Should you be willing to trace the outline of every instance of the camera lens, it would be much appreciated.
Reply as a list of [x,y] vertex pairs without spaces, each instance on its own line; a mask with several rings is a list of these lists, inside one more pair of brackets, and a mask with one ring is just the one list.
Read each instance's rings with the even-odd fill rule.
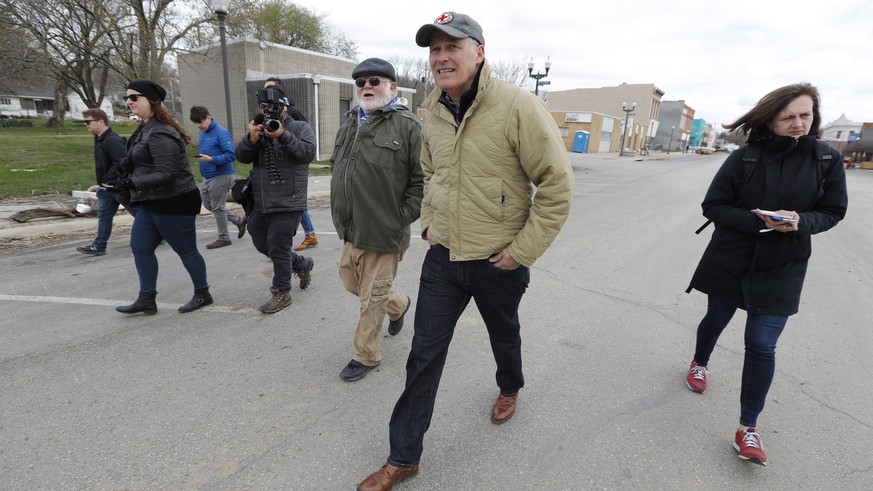
[[272,119],[268,119],[265,123],[265,127],[266,131],[271,132],[271,133],[277,131],[280,127],[280,123],[278,120]]

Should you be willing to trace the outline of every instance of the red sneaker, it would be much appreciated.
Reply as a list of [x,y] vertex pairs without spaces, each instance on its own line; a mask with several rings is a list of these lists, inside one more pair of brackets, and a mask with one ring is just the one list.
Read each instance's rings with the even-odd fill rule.
[[690,390],[703,394],[706,390],[707,386],[707,380],[708,370],[707,366],[701,365],[694,361],[692,361],[690,365],[689,371],[686,377],[686,384]]
[[755,428],[749,428],[746,430],[738,430],[735,435],[735,439],[733,446],[739,453],[739,459],[748,460],[752,462],[763,466],[767,466],[767,458],[761,442],[760,437]]

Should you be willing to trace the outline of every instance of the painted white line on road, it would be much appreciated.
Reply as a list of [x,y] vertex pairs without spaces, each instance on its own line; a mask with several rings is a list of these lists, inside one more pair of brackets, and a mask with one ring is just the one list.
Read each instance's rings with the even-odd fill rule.
[[[125,301],[72,297],[37,296],[17,295],[6,295],[0,294],[0,301],[9,301],[51,303],[101,306],[109,306],[113,307],[126,303]],[[203,308],[209,311],[215,311],[225,313],[240,313],[264,315],[254,308],[211,305]],[[182,304],[157,303],[159,308],[177,310]]]

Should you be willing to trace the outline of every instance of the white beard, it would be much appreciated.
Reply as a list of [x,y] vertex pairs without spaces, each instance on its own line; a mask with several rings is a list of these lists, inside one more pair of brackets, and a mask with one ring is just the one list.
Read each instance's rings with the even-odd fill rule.
[[392,96],[388,95],[389,96],[377,97],[370,101],[358,101],[361,108],[364,112],[368,114],[378,109],[387,105],[393,98]]

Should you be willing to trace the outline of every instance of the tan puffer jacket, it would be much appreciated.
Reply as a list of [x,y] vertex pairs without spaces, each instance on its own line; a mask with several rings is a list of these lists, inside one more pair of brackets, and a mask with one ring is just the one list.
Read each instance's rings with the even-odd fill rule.
[[491,70],[486,61],[482,68],[476,97],[459,125],[450,111],[439,102],[440,89],[431,93],[424,105],[426,111],[423,122],[421,167],[425,175],[425,189],[421,214],[423,238],[430,229],[431,237],[449,250],[452,261],[485,259],[507,247],[512,258],[530,268],[552,243],[569,215],[574,189],[574,179],[568,156],[557,126],[544,103],[527,91],[491,77]]

